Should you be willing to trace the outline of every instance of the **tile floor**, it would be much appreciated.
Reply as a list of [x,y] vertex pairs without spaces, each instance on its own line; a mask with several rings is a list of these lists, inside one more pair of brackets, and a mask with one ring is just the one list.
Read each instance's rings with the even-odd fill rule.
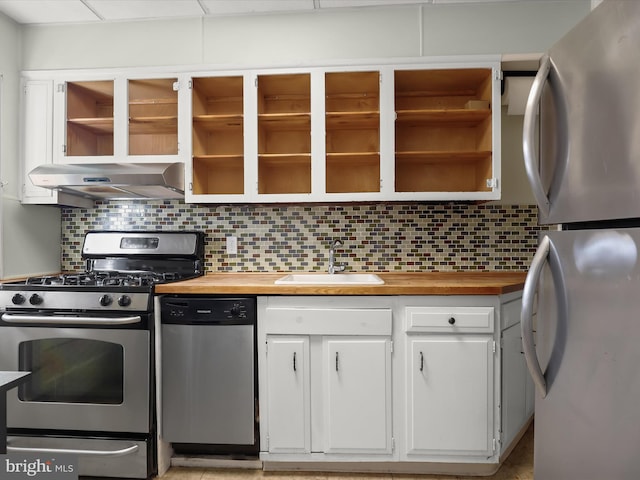
[[301,473],[297,472],[288,473],[266,472],[259,470],[229,470],[177,467],[172,467],[166,474],[162,476],[160,480],[419,480],[533,480],[533,426],[530,426],[526,433],[498,471],[492,477],[481,477],[426,475],[368,474]]

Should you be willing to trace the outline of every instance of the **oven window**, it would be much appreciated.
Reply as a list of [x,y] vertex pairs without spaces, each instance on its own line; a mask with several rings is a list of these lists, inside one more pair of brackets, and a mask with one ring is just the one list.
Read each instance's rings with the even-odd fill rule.
[[72,338],[51,338],[22,342],[19,347],[19,369],[33,372],[29,382],[19,387],[18,398],[23,401],[100,404],[119,404],[123,403],[124,385],[124,348],[119,344],[95,340]]

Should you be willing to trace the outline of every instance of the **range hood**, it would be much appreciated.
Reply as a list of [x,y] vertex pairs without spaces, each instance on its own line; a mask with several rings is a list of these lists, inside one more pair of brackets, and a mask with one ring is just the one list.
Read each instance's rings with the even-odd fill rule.
[[121,164],[50,164],[40,165],[28,174],[34,186],[57,190],[62,193],[90,199],[182,199],[184,195],[184,163],[143,163]]

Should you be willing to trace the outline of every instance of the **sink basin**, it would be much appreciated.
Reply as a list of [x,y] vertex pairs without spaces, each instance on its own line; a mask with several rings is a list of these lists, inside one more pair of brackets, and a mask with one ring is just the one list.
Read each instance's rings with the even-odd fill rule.
[[367,285],[384,284],[383,280],[375,274],[347,273],[325,274],[305,273],[303,274],[289,274],[275,281],[275,284],[284,285]]

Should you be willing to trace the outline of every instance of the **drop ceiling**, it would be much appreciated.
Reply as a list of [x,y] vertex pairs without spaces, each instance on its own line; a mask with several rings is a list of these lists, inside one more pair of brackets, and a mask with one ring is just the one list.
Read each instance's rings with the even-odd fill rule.
[[497,1],[515,1],[513,0],[0,0],[0,12],[21,24],[54,24],[123,21],[228,15],[241,15],[309,11],[340,8],[366,8],[395,5],[426,4],[493,3]]

